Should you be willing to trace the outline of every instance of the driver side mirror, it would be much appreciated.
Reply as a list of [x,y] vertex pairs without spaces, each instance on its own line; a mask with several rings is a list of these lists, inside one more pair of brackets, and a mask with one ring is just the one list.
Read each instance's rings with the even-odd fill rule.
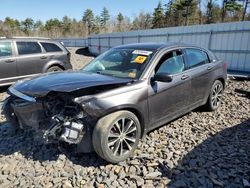
[[152,79],[152,81],[167,82],[171,82],[173,80],[173,76],[166,73],[156,73]]

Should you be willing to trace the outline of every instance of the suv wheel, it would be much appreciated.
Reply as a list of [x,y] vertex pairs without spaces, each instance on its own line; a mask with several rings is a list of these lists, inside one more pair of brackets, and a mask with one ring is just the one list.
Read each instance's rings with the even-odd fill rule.
[[224,90],[224,88],[222,82],[218,80],[216,80],[213,84],[210,90],[210,92],[207,102],[205,106],[207,110],[212,111],[214,111],[218,109],[221,104],[223,94]]
[[128,111],[119,111],[108,115],[100,119],[97,123],[94,129],[93,134],[92,140],[94,149],[99,156],[108,161],[112,163],[116,163],[124,160],[130,156],[134,151],[137,148],[141,134],[141,130],[140,123],[137,117],[132,113]]
[[48,68],[47,72],[52,72],[63,71],[63,69],[58,66],[51,66],[53,67]]

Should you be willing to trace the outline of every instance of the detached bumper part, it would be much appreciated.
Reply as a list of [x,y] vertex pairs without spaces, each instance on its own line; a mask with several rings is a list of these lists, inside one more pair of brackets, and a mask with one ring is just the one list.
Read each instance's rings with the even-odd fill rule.
[[13,108],[14,113],[16,116],[21,127],[21,128],[28,127],[26,126],[31,127],[37,129],[39,129],[40,123],[45,117],[43,109],[41,103],[36,103],[25,101],[21,99],[18,99],[14,100],[10,103],[11,107],[12,110]]

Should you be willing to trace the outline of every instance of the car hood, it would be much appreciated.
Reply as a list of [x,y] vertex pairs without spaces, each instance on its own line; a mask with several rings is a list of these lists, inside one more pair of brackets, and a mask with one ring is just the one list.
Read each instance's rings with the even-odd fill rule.
[[46,95],[50,92],[52,91],[61,92],[70,92],[91,87],[99,86],[103,85],[124,84],[125,84],[131,81],[131,79],[125,79],[104,75],[93,73],[85,72],[77,71],[79,72],[75,72],[71,71],[73,72],[62,72],[45,74],[37,77],[31,78],[33,79],[18,82],[14,85],[12,87],[16,90],[24,94],[35,97],[41,97]]

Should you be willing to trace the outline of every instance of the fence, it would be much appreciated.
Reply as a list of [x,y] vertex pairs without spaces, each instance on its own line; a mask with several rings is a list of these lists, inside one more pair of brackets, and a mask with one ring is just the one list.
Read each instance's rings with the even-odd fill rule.
[[88,46],[88,42],[87,44],[88,40],[87,39],[77,38],[60,38],[62,39],[58,38],[60,39],[55,39],[61,42],[63,42],[63,44],[67,47],[86,47]]
[[123,44],[143,42],[178,42],[192,44],[200,46],[209,49],[215,53],[218,57],[225,60],[228,64],[228,68],[229,72],[250,75],[250,21],[246,22],[239,22],[203,25],[186,26],[156,29],[144,30],[125,32],[106,34],[96,35],[90,36],[87,40],[89,41],[84,40],[84,46],[88,46],[91,53],[95,54],[99,54],[115,46]]

